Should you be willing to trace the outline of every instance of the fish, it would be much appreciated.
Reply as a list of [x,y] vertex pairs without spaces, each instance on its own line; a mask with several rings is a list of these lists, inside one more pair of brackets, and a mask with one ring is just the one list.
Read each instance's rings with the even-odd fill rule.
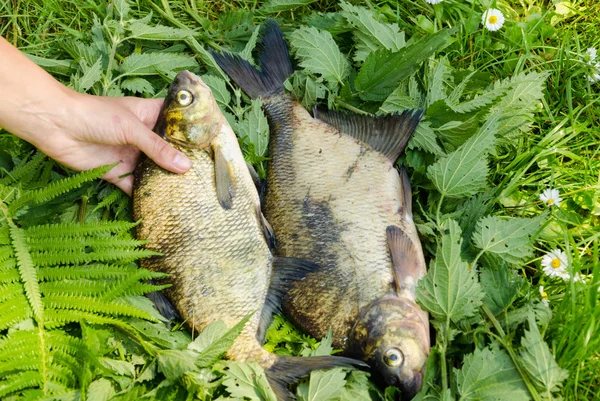
[[407,111],[400,114],[376,117],[313,109],[314,117],[297,101],[284,92],[284,81],[294,73],[287,47],[277,23],[266,21],[256,68],[245,59],[230,53],[213,53],[213,57],[224,72],[252,98],[260,98],[270,126],[270,137],[265,212],[277,239],[276,254],[310,259],[321,266],[320,270],[308,273],[304,279],[293,284],[283,299],[283,312],[306,333],[320,338],[331,328],[335,347],[343,350],[345,355],[365,361],[385,384],[400,387],[404,399],[410,399],[421,389],[426,362],[430,352],[429,316],[416,304],[416,284],[426,273],[425,259],[412,214],[412,193],[407,170],[398,171],[394,165],[416,129],[422,115],[421,111]]
[[313,370],[339,366],[345,367],[360,366],[360,362],[338,356],[306,357],[283,357],[268,352],[261,346],[273,312],[278,310],[288,284],[319,268],[316,264],[302,259],[273,257],[269,245],[272,233],[262,213],[257,190],[239,147],[237,138],[217,105],[210,89],[200,78],[188,71],[179,72],[170,86],[154,131],[190,158],[193,167],[182,175],[166,171],[147,158],[141,161],[135,170],[133,201],[134,218],[141,221],[137,228],[137,238],[147,240],[146,248],[163,254],[140,261],[143,268],[170,274],[165,295],[177,314],[197,333],[213,322],[220,321],[231,327],[251,315],[240,334],[226,354],[227,358],[239,362],[254,361],[264,368],[267,378],[279,400],[293,399],[288,389],[289,384]]

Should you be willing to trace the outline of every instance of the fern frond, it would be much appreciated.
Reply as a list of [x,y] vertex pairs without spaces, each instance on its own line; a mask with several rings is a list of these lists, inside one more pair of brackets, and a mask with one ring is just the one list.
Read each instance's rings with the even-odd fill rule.
[[109,287],[109,283],[105,280],[59,280],[61,281],[41,282],[40,285],[40,289],[43,294],[58,294],[69,295],[96,296],[96,297],[104,295]]
[[27,299],[23,293],[10,299],[10,302],[3,302],[0,306],[0,330],[6,329],[16,323],[24,320],[33,317],[33,312]]
[[46,368],[46,381],[51,380],[60,383],[66,387],[74,387],[76,384],[76,377],[75,373],[81,368],[80,363],[74,358],[67,354],[59,353],[51,353],[51,363]]
[[119,327],[128,326],[122,320],[110,317],[108,317],[84,311],[74,310],[50,309],[45,311],[45,328],[52,329],[63,326],[69,323],[85,321],[92,324],[105,325],[111,325]]
[[41,295],[38,284],[37,273],[37,269],[27,248],[25,241],[25,236],[23,230],[11,223],[10,230],[10,236],[12,241],[12,245],[17,261],[17,265],[22,282],[24,287],[25,293],[33,311],[34,316],[38,322],[43,322],[43,304],[41,300]]
[[0,265],[4,265],[0,269],[0,283],[12,283],[16,282],[20,280],[19,272],[16,269],[16,262],[14,259],[5,262]]
[[150,292],[159,291],[170,286],[171,285],[157,285],[142,282],[145,280],[149,280],[168,277],[168,274],[158,273],[140,269],[139,271],[131,275],[124,280],[119,281],[106,292],[103,297],[104,300],[112,300],[119,297],[134,295],[143,295]]
[[10,203],[9,208],[11,215],[14,215],[18,210],[24,206],[46,202],[71,190],[79,187],[84,183],[100,178],[119,163],[113,163],[115,164],[98,167],[51,183],[47,186],[41,189],[24,191],[22,194]]
[[13,169],[6,177],[0,178],[0,184],[6,185],[19,182],[21,185],[25,185],[31,181],[35,175],[39,172],[38,168],[46,158],[44,154],[40,152],[36,152],[32,158],[28,162],[25,158],[18,164]]
[[25,230],[28,240],[45,237],[60,237],[65,238],[83,236],[93,236],[103,234],[110,234],[114,233],[127,232],[140,223],[138,222],[114,221],[108,222],[97,222],[75,223],[70,223],[50,224],[33,226]]
[[111,192],[111,193],[106,196],[94,209],[93,212],[94,212],[105,207],[109,207],[114,203],[120,200],[124,197],[124,192],[116,188],[114,188]]
[[17,296],[23,295],[23,287],[21,283],[2,283],[0,286],[0,304],[5,302]]
[[14,252],[11,246],[9,245],[3,245],[5,246],[0,246],[0,262],[2,262],[14,256]]
[[447,103],[450,108],[457,113],[467,113],[487,106],[493,103],[497,99],[502,96],[511,88],[512,84],[511,79],[505,79],[500,81],[496,81],[493,86],[487,89],[481,94],[476,96],[471,100],[457,104]]
[[38,277],[40,281],[70,280],[85,279],[119,279],[130,274],[134,273],[139,269],[134,265],[126,266],[128,265],[107,264],[96,263],[82,266],[63,266],[43,268],[38,271]]
[[6,245],[10,244],[9,229],[7,224],[4,224],[0,223],[0,245]]
[[4,377],[0,382],[0,399],[5,396],[18,391],[21,390],[32,387],[41,387],[43,384],[43,378],[39,372],[29,371],[25,371],[12,375]]
[[36,252],[31,254],[33,261],[40,266],[52,266],[66,264],[80,264],[100,261],[101,262],[132,261],[141,258],[160,255],[159,253],[143,249],[104,249],[96,252],[84,253],[80,251],[58,251]]
[[52,249],[58,251],[72,251],[85,252],[86,248],[97,249],[108,249],[129,248],[138,247],[147,243],[147,241],[111,236],[105,236],[103,237],[77,237],[71,238],[67,241],[63,238],[50,237],[46,238],[38,238],[28,241],[28,246],[31,252],[42,251],[48,249]]
[[48,309],[64,309],[73,311],[77,310],[87,312],[91,312],[99,314],[116,315],[135,317],[151,321],[155,321],[154,317],[138,308],[126,304],[118,301],[109,302],[100,300],[93,297],[79,296],[73,296],[58,294],[49,294],[44,296],[44,303]]

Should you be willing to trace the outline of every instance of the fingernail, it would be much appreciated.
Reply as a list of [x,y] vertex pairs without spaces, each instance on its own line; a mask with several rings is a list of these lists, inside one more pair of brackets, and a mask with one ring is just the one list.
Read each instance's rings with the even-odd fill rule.
[[179,169],[182,170],[186,171],[190,169],[191,167],[191,161],[188,157],[178,152],[173,160],[173,165]]

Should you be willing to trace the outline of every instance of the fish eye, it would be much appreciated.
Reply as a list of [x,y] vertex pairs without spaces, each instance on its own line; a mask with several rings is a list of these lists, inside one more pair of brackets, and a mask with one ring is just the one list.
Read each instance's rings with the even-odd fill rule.
[[176,98],[178,103],[182,106],[186,106],[192,103],[193,99],[193,95],[188,91],[186,90],[181,90],[177,93]]
[[404,356],[401,350],[400,350],[396,348],[389,348],[385,353],[383,357],[385,364],[390,367],[397,367],[401,365],[404,361]]

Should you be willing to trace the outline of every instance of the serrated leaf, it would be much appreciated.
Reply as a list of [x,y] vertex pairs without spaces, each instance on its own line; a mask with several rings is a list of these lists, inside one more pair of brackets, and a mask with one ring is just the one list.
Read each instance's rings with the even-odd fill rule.
[[427,175],[432,181],[435,186],[445,197],[458,198],[473,195],[485,187],[487,179],[488,168],[486,155],[493,149],[495,141],[495,134],[498,129],[498,116],[494,115],[481,128],[478,133],[462,145],[458,149],[437,161],[427,169]]
[[260,10],[265,13],[276,13],[296,9],[296,8],[308,5],[317,1],[318,0],[268,0],[261,8]]
[[416,96],[412,96],[406,93],[406,85],[401,84],[388,96],[380,107],[378,114],[400,113],[408,109],[415,109],[420,107],[420,94],[418,90]]
[[145,79],[140,77],[132,77],[124,79],[121,83],[121,88],[129,91],[135,93],[154,95],[155,91],[151,83]]
[[206,350],[209,346],[215,342],[220,338],[227,333],[227,327],[225,323],[221,321],[217,321],[210,324],[201,332],[195,340],[188,345],[188,349],[192,350],[196,352],[201,353]]
[[213,326],[205,336],[198,337],[198,343],[195,342],[191,349],[202,349],[196,360],[196,365],[201,368],[212,366],[215,362],[225,354],[239,335],[250,318],[255,313],[251,313],[244,318],[237,324],[229,330],[225,332],[222,331],[222,326],[217,325]]
[[269,132],[268,122],[262,110],[262,101],[258,98],[252,100],[251,108],[244,116],[242,120],[237,123],[237,133],[242,138],[246,138],[253,144],[256,156],[264,156],[268,148]]
[[370,392],[371,389],[378,390],[369,381],[369,374],[365,372],[357,370],[350,371],[346,378],[346,383],[339,396],[339,401],[362,400],[371,400],[372,398]]
[[447,44],[452,31],[442,30],[432,35],[428,35],[411,45],[394,52],[387,50],[379,50],[368,55],[355,81],[356,89],[363,100],[381,101],[389,96],[402,80],[413,74],[422,62]]
[[345,378],[346,374],[340,367],[325,371],[313,371],[310,375],[310,379],[308,383],[303,383],[298,386],[297,395],[299,401],[325,401],[334,399],[344,387],[346,383]]
[[446,99],[446,82],[450,75],[450,69],[447,63],[446,57],[444,57],[438,61],[434,68],[429,72],[427,82],[427,89],[426,104],[429,105],[437,101]]
[[405,46],[405,36],[403,32],[400,32],[397,24],[389,24],[378,21],[374,16],[372,11],[364,7],[355,6],[345,2],[341,2],[340,5],[343,10],[341,14],[345,17],[349,24],[357,30],[354,33],[356,40],[355,40],[357,49],[353,60],[363,62],[370,52],[382,49],[386,49],[395,52]]
[[506,352],[497,348],[486,348],[482,350],[475,349],[474,353],[465,356],[462,369],[453,369],[461,401],[501,401],[530,400],[528,391],[515,366]]
[[522,283],[522,278],[516,274],[514,270],[509,268],[503,263],[494,264],[486,263],[486,267],[481,269],[480,276],[480,284],[485,293],[483,302],[489,309],[495,315],[507,309],[512,303],[517,296],[517,292]]
[[316,28],[304,26],[294,31],[289,37],[290,44],[296,55],[301,61],[300,66],[309,72],[316,74],[320,74],[324,80],[333,83],[342,83],[349,73],[350,65],[346,57],[342,54],[330,33],[326,31],[321,31]]
[[331,355],[334,349],[333,350],[332,343],[332,332],[330,328],[327,332],[326,336],[322,339],[319,345],[315,350],[310,353],[310,356],[326,356]]
[[139,21],[135,21],[127,25],[127,28],[130,32],[130,37],[140,39],[168,41],[175,40],[182,40],[187,38],[191,35],[192,31],[160,25],[151,26]]
[[103,368],[118,376],[135,377],[135,366],[131,363],[126,361],[107,358],[102,357],[98,359]]
[[476,271],[470,268],[468,264],[461,259],[461,246],[462,240],[460,228],[455,220],[450,219],[446,221],[448,233],[444,234],[438,246],[435,260],[431,262],[429,270],[425,278],[420,280],[417,289],[417,301],[439,321],[450,320],[456,322],[467,317],[474,316],[484,295],[478,282]]
[[71,76],[74,72],[74,67],[76,64],[71,60],[63,60],[49,59],[36,56],[28,53],[24,53],[27,57],[39,66],[43,68],[48,72],[65,76]]
[[197,353],[190,350],[159,350],[156,357],[159,369],[171,383],[176,383],[184,375],[192,372],[199,371],[196,365]]
[[102,75],[102,60],[98,59],[92,66],[88,66],[84,59],[80,63],[82,74],[81,76],[74,79],[74,89],[80,92],[85,92],[101,79]]
[[532,255],[533,253],[532,245],[533,235],[540,230],[544,220],[546,220],[546,214],[542,214],[534,218],[503,218],[495,216],[488,216],[481,219],[477,225],[473,237],[474,244],[480,249],[485,252],[490,252],[496,254],[508,262],[513,264],[518,263],[523,259]]
[[227,89],[227,85],[225,81],[215,76],[211,75],[202,75],[201,78],[205,84],[209,86],[216,101],[222,111],[225,111],[231,99],[231,94]]
[[254,49],[256,45],[260,30],[260,26],[256,26],[249,40],[246,44],[244,48],[239,54],[240,56],[249,61],[252,63],[253,61],[252,56],[252,52]]
[[534,386],[548,399],[554,399],[552,393],[560,390],[562,383],[568,376],[568,372],[557,364],[546,343],[543,339],[538,329],[534,315],[531,312],[528,317],[529,326],[529,330],[525,330],[524,335],[521,340],[522,348],[520,352],[522,366],[533,381]]
[[241,400],[247,398],[254,401],[278,401],[267,380],[263,370],[254,362],[240,363],[226,362],[228,369],[225,371],[223,384],[228,392],[234,397],[239,397]]
[[433,154],[437,156],[441,156],[445,155],[444,151],[438,143],[435,133],[431,128],[431,124],[426,121],[421,121],[417,127],[414,135],[411,139],[408,144],[408,149],[412,149],[417,148]]
[[198,66],[194,58],[184,54],[172,53],[162,53],[156,52],[154,53],[132,54],[124,60],[120,67],[122,76],[141,75],[154,75],[159,73],[168,73],[174,71],[178,71],[195,68]]
[[113,397],[115,393],[114,389],[111,383],[108,379],[104,378],[100,378],[90,383],[88,388],[87,393],[86,401],[107,401]]

